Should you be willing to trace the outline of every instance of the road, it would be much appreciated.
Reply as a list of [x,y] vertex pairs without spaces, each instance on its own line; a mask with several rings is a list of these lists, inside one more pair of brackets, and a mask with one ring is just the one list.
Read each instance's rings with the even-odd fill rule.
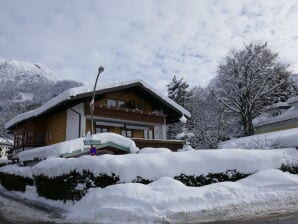
[[[42,203],[28,200],[12,194],[12,193],[0,189],[0,224],[51,224],[62,223],[67,224],[67,220],[63,220],[63,214],[66,211],[60,211],[56,208]],[[267,215],[264,217],[256,217],[258,218],[251,217],[245,221],[246,217],[236,220],[230,220],[210,222],[207,224],[298,224],[298,212],[295,213],[291,212],[292,213],[275,214]],[[189,223],[201,223],[194,220]]]

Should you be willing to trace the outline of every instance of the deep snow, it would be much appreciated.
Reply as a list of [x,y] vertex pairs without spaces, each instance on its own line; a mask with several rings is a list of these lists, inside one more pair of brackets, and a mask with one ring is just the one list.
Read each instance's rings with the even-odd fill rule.
[[223,213],[221,220],[228,216],[225,212],[229,209],[233,208],[237,208],[229,214],[231,216],[236,216],[241,214],[245,214],[263,212],[267,210],[288,208],[297,209],[298,203],[298,175],[284,173],[278,170],[265,170],[250,176],[237,182],[225,182],[213,184],[201,187],[188,187],[178,181],[168,177],[164,177],[148,185],[133,183],[115,185],[107,187],[103,189],[99,188],[90,189],[86,196],[69,209],[68,219],[75,220],[80,220],[89,223],[126,223],[181,222],[211,220],[219,217],[207,215],[217,210],[217,213]]

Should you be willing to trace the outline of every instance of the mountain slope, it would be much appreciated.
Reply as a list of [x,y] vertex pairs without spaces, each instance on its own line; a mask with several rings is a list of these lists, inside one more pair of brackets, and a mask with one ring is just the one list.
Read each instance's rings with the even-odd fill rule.
[[4,129],[4,123],[16,115],[35,108],[64,91],[70,88],[82,85],[83,84],[70,80],[59,80],[56,76],[54,72],[45,66],[40,64],[34,64],[27,62],[22,62],[14,60],[10,61],[0,58],[0,134]]

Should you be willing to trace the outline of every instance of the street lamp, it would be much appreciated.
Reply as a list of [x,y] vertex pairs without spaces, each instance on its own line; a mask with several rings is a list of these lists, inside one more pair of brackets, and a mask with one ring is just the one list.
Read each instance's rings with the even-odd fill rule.
[[94,107],[95,93],[96,87],[98,80],[100,74],[104,71],[104,67],[102,66],[101,65],[98,69],[98,72],[94,86],[92,100],[91,98],[90,106],[91,122],[91,138],[93,134],[93,117]]

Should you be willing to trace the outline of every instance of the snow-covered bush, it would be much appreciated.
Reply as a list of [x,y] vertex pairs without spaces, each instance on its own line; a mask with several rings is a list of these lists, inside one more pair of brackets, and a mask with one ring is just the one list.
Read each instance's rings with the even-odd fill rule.
[[199,186],[224,181],[236,181],[258,171],[273,168],[281,168],[283,164],[289,168],[298,164],[298,150],[287,150],[199,150],[173,153],[169,152],[165,153],[147,153],[143,154],[113,155],[106,155],[98,157],[87,156],[83,156],[79,158],[66,159],[60,158],[50,158],[41,162],[33,167],[33,173],[39,195],[51,199],[70,200],[78,200],[86,193],[89,188],[96,187],[105,187],[111,185],[122,183],[139,183],[148,184],[162,177],[171,177],[189,186]]
[[0,168],[0,184],[8,190],[20,191],[25,192],[26,188],[27,184],[28,185],[32,186],[34,181],[33,180],[32,176],[31,167],[21,167],[17,165],[8,165]]
[[82,198],[86,193],[89,188],[94,187],[104,187],[115,184],[119,181],[119,177],[115,176],[114,174],[108,175],[104,174],[100,174],[97,176],[87,170],[83,170],[83,172],[78,172],[75,170],[68,174],[64,174],[60,176],[54,177],[49,177],[44,175],[34,176],[36,185],[37,191],[39,195],[49,199],[56,200],[78,200]]

